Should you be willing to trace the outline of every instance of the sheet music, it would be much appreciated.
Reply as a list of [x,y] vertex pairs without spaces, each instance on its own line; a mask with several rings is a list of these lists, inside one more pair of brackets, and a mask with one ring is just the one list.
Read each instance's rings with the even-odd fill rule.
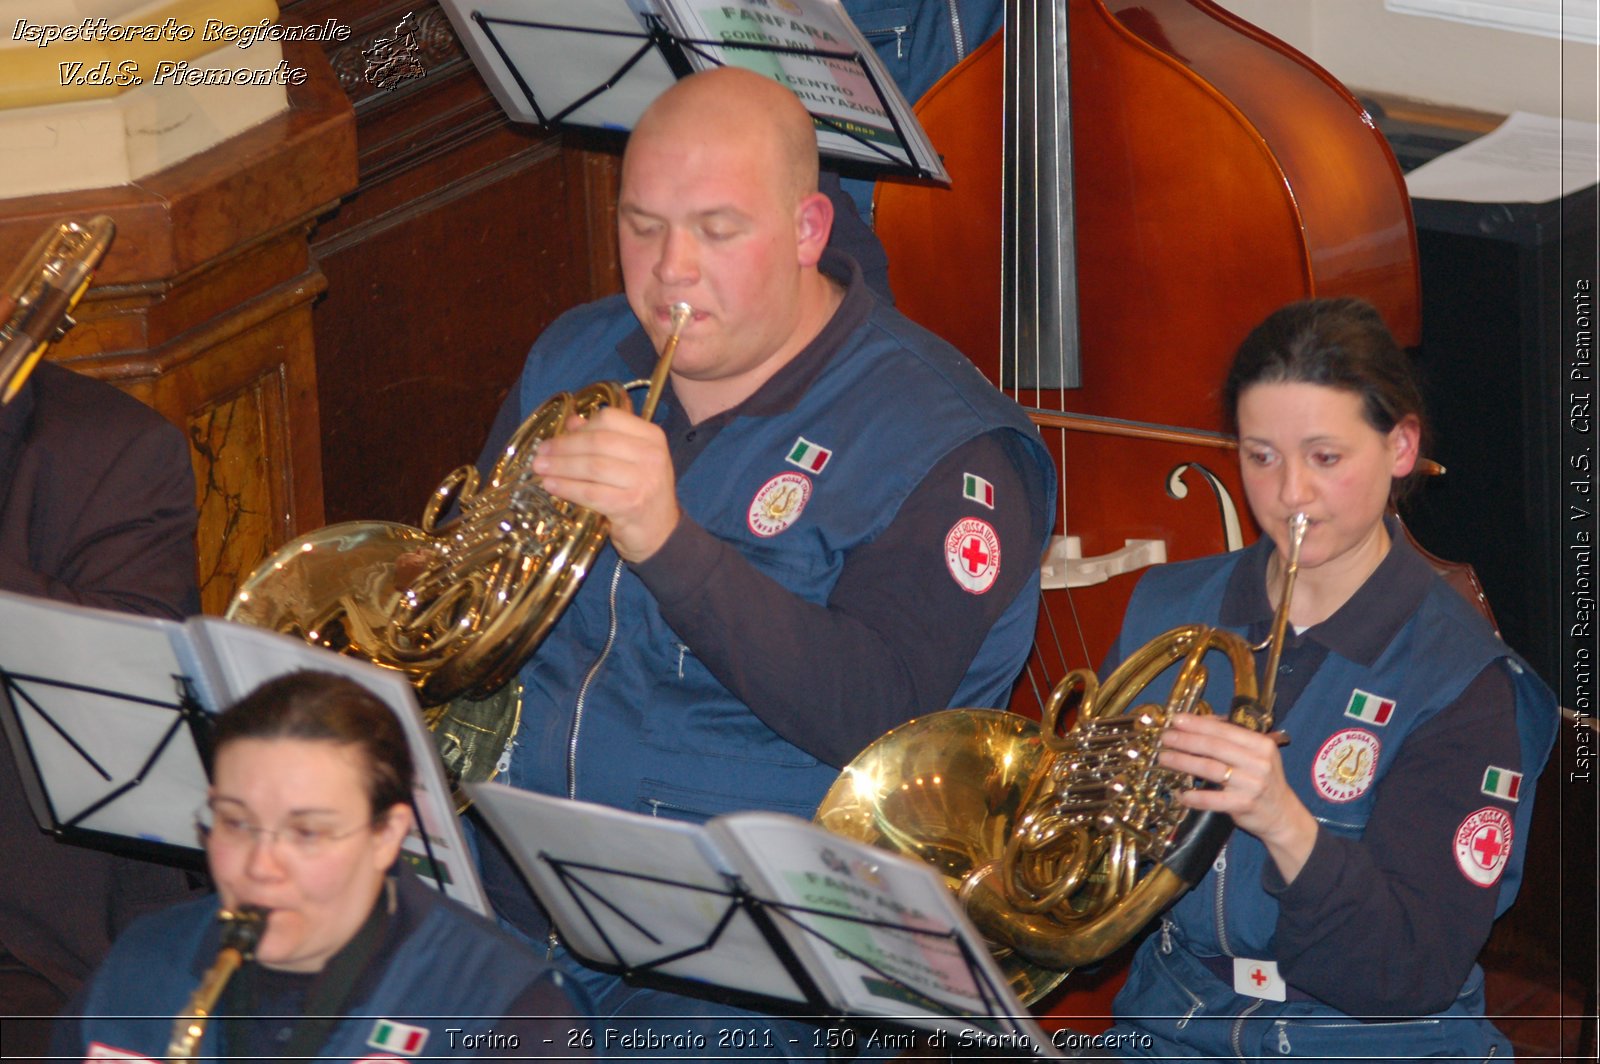
[[[806,997],[775,959],[771,948],[747,916],[739,912],[717,940],[714,949],[698,950],[730,906],[721,858],[711,859],[702,847],[704,828],[685,822],[647,817],[488,783],[469,787],[479,810],[518,862],[574,952],[593,961],[642,967],[683,951],[693,951],[653,971],[801,1003]],[[567,865],[564,870],[540,856],[550,855]]]
[[[857,137],[905,165],[915,165],[913,160],[931,160],[935,178],[948,182],[948,177],[896,86],[837,0],[789,0],[779,7],[762,0],[663,0],[664,13],[678,35],[692,41],[722,41],[722,47],[707,48],[713,58],[698,55],[696,45],[688,47],[690,63],[701,69],[721,63],[742,67],[772,79],[792,90],[817,120],[818,147],[823,153],[859,159],[872,157]],[[810,50],[835,55],[802,55],[738,47],[744,43]],[[885,98],[896,112],[893,121],[882,103]]]
[[841,995],[840,1006],[850,1013],[961,1031],[980,1028],[995,1034],[1011,1031],[1030,1039],[1039,1052],[1054,1056],[1051,1040],[1030,1018],[939,875],[930,866],[829,834],[812,824],[777,814],[749,813],[719,817],[707,827],[713,838],[731,838],[757,869],[782,918],[814,934],[815,960],[829,969],[829,983]]
[[[207,779],[191,738],[178,718],[179,678],[187,673],[171,640],[178,623],[97,610],[64,607],[23,596],[0,593],[0,665],[15,688],[11,695],[16,719],[41,775],[54,782],[46,794],[55,820],[87,830],[199,850],[193,815],[207,794]],[[83,616],[93,619],[94,641],[84,641]],[[85,816],[92,807],[139,780],[139,784]],[[184,732],[168,739],[175,725]],[[103,695],[78,687],[102,688]],[[118,694],[158,704],[142,704]],[[159,751],[159,765],[149,764]]]
[[304,668],[332,672],[361,683],[392,708],[406,733],[418,780],[414,795],[433,858],[430,862],[421,832],[412,832],[403,846],[416,871],[451,897],[487,916],[491,912],[457,819],[449,789],[411,687],[402,675],[277,634],[208,616],[182,623],[0,593],[0,659],[10,711],[6,718],[25,741],[30,798],[46,827],[92,831],[198,852],[194,815],[207,796],[208,782],[192,726],[180,714],[180,692],[188,689],[201,712],[213,713],[272,678]]
[[1414,198],[1498,203],[1547,202],[1595,184],[1600,178],[1600,124],[1517,112],[1488,134],[1441,155],[1410,172],[1406,177],[1408,192]]
[[[457,27],[458,34],[502,106],[516,121],[537,122],[541,119],[518,84],[518,78],[529,89],[546,119],[566,111],[647,43],[645,26],[625,2],[597,3],[593,0],[441,0],[441,5]],[[566,115],[564,121],[577,125],[617,130],[629,130],[643,109],[676,80],[661,54],[652,46],[619,81]]]
[[[554,0],[440,0],[462,42],[501,105],[515,121],[630,130],[647,106],[684,71],[730,63],[773,78],[796,93],[816,122],[819,152],[888,170],[914,173],[947,183],[949,177],[915,115],[877,55],[835,0]],[[784,49],[801,49],[823,54],[799,55]],[[663,30],[653,42],[651,30]]]

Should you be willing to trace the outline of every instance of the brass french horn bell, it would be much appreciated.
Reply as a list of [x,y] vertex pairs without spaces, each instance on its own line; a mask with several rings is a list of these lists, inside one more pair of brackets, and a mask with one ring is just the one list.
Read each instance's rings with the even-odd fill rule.
[[[280,632],[403,673],[414,686],[455,783],[492,779],[497,761],[517,727],[520,700],[507,684],[554,624],[584,579],[609,530],[604,516],[546,493],[530,465],[541,444],[565,432],[573,415],[588,419],[606,406],[628,406],[627,388],[645,383],[599,382],[546,399],[512,434],[484,484],[471,464],[455,469],[438,485],[424,508],[419,528],[383,521],[344,522],[325,527],[287,543],[246,577],[225,614],[228,619]],[[672,331],[657,360],[640,416],[652,418],[682,332],[693,312],[688,303],[672,307]]]
[[18,393],[50,344],[60,338],[74,323],[70,315],[88,287],[116,232],[112,219],[100,214],[82,222],[64,220],[43,232],[0,290],[0,365],[0,406],[10,402]]
[[[1230,817],[1187,809],[1176,800],[1180,791],[1196,786],[1195,778],[1161,767],[1156,760],[1165,726],[1177,713],[1213,713],[1205,697],[1211,654],[1223,654],[1234,676],[1228,711],[1231,721],[1264,733],[1270,731],[1277,670],[1307,519],[1298,513],[1291,522],[1290,554],[1269,639],[1258,649],[1231,632],[1196,623],[1168,630],[1129,656],[1101,685],[1091,669],[1076,669],[1056,685],[1040,722],[994,710],[953,709],[917,718],[877,739],[846,767],[820,804],[814,821],[833,832],[931,863],[941,873],[993,950],[1021,1002],[1030,1005],[1054,989],[1071,969],[1109,956],[1203,876],[1233,828]],[[1268,649],[1265,679],[1258,692],[1253,652]],[[1145,701],[1146,691],[1171,676],[1163,702]],[[1076,718],[1065,732],[1059,731],[1063,716],[1076,703]]]

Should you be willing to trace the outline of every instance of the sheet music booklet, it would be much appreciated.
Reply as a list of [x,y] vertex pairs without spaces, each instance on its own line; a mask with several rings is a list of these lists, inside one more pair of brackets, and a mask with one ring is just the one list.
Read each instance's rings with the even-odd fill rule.
[[727,813],[701,826],[485,783],[468,786],[478,809],[524,873],[573,953],[599,968],[721,986],[776,1003],[775,1010],[822,1016],[862,1017],[946,1032],[947,1044],[985,1045],[1050,1056],[1060,1055],[1015,995],[943,880],[930,866],[834,834],[793,816],[764,812]]
[[201,852],[193,816],[207,796],[210,716],[267,680],[296,670],[313,669],[344,675],[362,684],[389,705],[404,727],[416,769],[415,808],[422,828],[406,839],[403,856],[425,881],[486,916],[490,910],[459,827],[450,791],[409,683],[400,675],[275,633],[203,615],[180,622],[107,611],[0,592],[0,715],[30,804],[42,827],[68,841],[194,863]]
[[837,0],[440,0],[469,54],[506,112],[518,122],[630,130],[647,105],[679,77],[716,66],[733,65],[751,70],[789,87],[813,115],[821,154],[865,164],[884,173],[904,173],[948,183],[949,177],[905,97]]

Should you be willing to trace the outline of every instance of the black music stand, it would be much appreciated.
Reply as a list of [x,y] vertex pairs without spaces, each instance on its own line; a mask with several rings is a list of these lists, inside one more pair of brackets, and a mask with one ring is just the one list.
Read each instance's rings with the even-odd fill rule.
[[821,153],[859,163],[881,174],[898,174],[948,183],[949,177],[905,100],[875,54],[841,10],[820,4],[818,13],[830,21],[825,33],[837,46],[799,46],[792,39],[746,40],[689,31],[707,27],[693,5],[657,0],[441,0],[469,53],[507,113],[514,119],[547,126],[628,130],[646,106],[675,80],[696,71],[729,64],[753,70],[793,87],[814,118]]
[[1058,1057],[1049,1039],[1022,1007],[939,877],[928,866],[837,836],[798,818],[760,812],[729,814],[702,826],[531,793],[494,783],[469,788],[479,810],[536,892],[570,951],[590,965],[640,984],[695,996],[715,996],[717,1000],[777,1014],[971,1034],[969,1038]]
[[0,721],[12,750],[25,796],[39,825],[62,841],[195,868],[203,863],[192,815],[206,796],[209,717],[196,698],[191,682],[185,676],[172,674],[173,695],[162,699],[25,672],[0,664]]
[[0,592],[0,720],[27,800],[40,828],[64,841],[194,868],[204,863],[193,817],[209,793],[210,716],[267,680],[302,669],[336,673],[362,684],[392,709],[406,734],[416,772],[412,803],[418,829],[406,838],[400,858],[444,893],[487,916],[490,910],[454,811],[450,792],[409,683],[400,675],[281,635],[209,616],[182,622],[118,613]]

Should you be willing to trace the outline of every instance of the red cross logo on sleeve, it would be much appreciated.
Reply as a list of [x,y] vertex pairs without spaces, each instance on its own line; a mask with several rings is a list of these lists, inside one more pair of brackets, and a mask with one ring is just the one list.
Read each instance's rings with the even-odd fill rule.
[[1268,981],[1268,977],[1264,973],[1261,968],[1257,967],[1251,974],[1251,978],[1258,986],[1262,986]]
[[999,537],[992,525],[980,519],[970,517],[959,520],[946,535],[944,550],[947,566],[952,576],[963,589],[974,594],[983,594],[993,586],[998,575],[1001,563],[1001,550]]
[[980,537],[973,535],[966,538],[960,552],[969,572],[973,574],[979,573],[988,564],[989,556]]
[[1514,843],[1514,828],[1512,819],[1504,810],[1493,807],[1485,807],[1468,815],[1456,829],[1454,840],[1454,851],[1459,869],[1467,879],[1478,886],[1489,887],[1497,883],[1510,861]]
[[1493,826],[1480,829],[1475,836],[1472,846],[1480,865],[1485,868],[1491,868],[1500,856],[1503,849],[1498,832]]

